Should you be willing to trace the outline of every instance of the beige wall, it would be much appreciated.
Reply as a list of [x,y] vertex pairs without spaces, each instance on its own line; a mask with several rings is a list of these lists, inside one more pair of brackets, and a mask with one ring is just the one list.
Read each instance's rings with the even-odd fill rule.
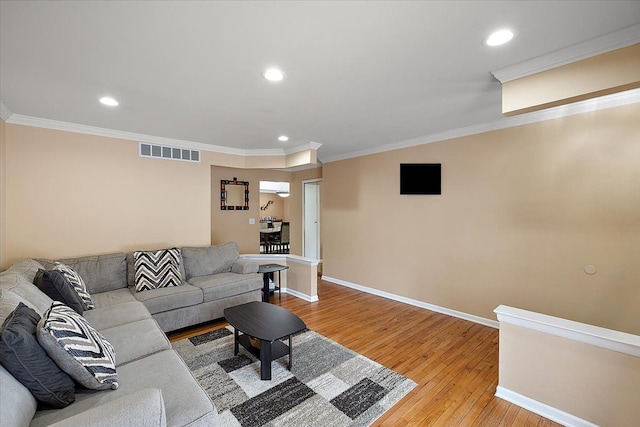
[[[259,221],[264,212],[260,210],[259,181],[277,181],[290,183],[290,197],[288,198],[289,210],[291,249],[292,254],[301,255],[302,227],[301,223],[302,213],[302,190],[301,181],[310,176],[321,176],[322,168],[316,168],[293,173],[275,170],[263,169],[242,169],[219,166],[211,166],[211,185],[217,189],[221,180],[236,177],[239,181],[250,181],[250,209],[246,211],[222,211],[219,207],[219,194],[212,194],[211,203],[211,244],[217,244],[232,241],[238,242],[240,252],[246,254],[259,254]],[[255,218],[255,224],[249,224],[249,218]]]
[[[205,245],[239,239],[241,250],[254,253],[258,252],[258,230],[253,235],[248,227],[249,214],[259,220],[258,179],[291,180],[292,173],[269,170],[248,170],[249,180],[256,182],[251,188],[251,212],[221,212],[219,208],[219,180],[246,176],[247,157],[202,151],[202,163],[181,162],[138,157],[138,142],[112,138],[10,124],[0,121],[0,270],[9,267],[11,263],[24,257],[64,257],[171,246]],[[251,157],[252,162],[296,162],[305,155],[296,154],[285,156]],[[214,170],[224,171],[219,178],[212,179]],[[301,195],[286,202],[301,203]],[[210,165],[234,166],[229,168]]]
[[631,427],[640,425],[640,412],[637,407],[640,400],[640,357],[630,355],[580,342],[501,322],[500,327],[500,353],[499,386],[583,419],[596,425],[607,426]]
[[[324,275],[491,319],[493,309],[500,303],[632,333],[640,334],[640,294],[638,290],[640,239],[640,124],[640,106],[636,104],[401,150],[330,163],[321,168],[292,173],[269,170],[223,168],[210,164],[245,164],[235,156],[203,152],[202,164],[138,158],[136,142],[9,124],[0,121],[0,147],[3,154],[1,196],[0,241],[2,268],[25,256],[61,257],[175,245],[201,245],[236,240],[243,253],[258,253],[260,206],[253,202],[259,180],[290,180],[291,253],[301,255],[302,180],[324,176],[322,220]],[[400,162],[443,162],[443,196],[399,196],[398,191],[398,166]],[[220,180],[234,177],[252,182],[251,211],[229,212],[219,211],[217,189]],[[597,275],[589,276],[582,271],[587,263],[598,267]],[[248,225],[249,217],[256,217],[256,225]]]
[[297,262],[290,258],[286,263],[289,268],[283,276],[283,282],[286,287],[288,292],[293,291],[310,298],[317,300],[318,291],[317,290],[318,274],[317,265],[312,265],[305,263]]
[[[211,234],[210,239],[212,244],[219,244],[231,241],[237,242],[241,253],[259,254],[259,222],[260,216],[259,197],[259,180],[288,180],[289,173],[269,170],[251,169],[241,169],[218,166],[210,166],[210,172],[211,187],[216,189],[212,193],[210,198],[211,208]],[[240,181],[249,181],[249,210],[233,211],[224,211],[220,209],[220,201],[218,189],[220,184],[220,180],[232,180],[235,176]],[[249,218],[255,219],[255,224],[249,224]]]
[[4,120],[0,119],[0,271],[7,264],[6,245],[6,234],[7,230],[6,225],[6,157],[5,128],[6,126]]
[[176,245],[201,245],[210,243],[210,191],[209,168],[206,164],[139,158],[137,142],[24,126],[7,124],[5,130],[7,163],[6,204],[6,228],[7,264],[24,257],[62,257]]
[[[322,226],[324,275],[485,318],[494,319],[493,308],[503,304],[640,335],[640,262],[640,104],[635,104],[394,151],[324,164]],[[442,196],[399,196],[399,164],[403,162],[442,162]],[[586,264],[596,265],[598,272],[594,276],[583,273]]]

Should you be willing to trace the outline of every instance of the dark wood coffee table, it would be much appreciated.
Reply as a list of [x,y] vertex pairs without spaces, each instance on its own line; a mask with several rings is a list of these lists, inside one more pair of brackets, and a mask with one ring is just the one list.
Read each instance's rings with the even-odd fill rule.
[[[271,380],[271,362],[276,359],[288,354],[289,358],[289,371],[293,363],[292,356],[292,335],[305,329],[306,325],[301,319],[292,313],[278,306],[262,302],[252,302],[224,309],[224,317],[234,328],[234,355],[239,353],[239,344],[260,359],[261,380]],[[252,347],[249,337],[260,340],[260,348]],[[279,340],[288,338],[288,346]]]

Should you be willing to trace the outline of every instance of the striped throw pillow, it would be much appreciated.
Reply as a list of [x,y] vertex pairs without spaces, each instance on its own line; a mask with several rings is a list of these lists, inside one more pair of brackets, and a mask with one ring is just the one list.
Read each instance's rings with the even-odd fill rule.
[[181,286],[182,280],[180,269],[180,260],[181,258],[180,249],[176,248],[153,251],[138,251],[134,252],[135,281],[135,287],[138,292],[148,290],[173,286]]
[[84,306],[84,310],[94,309],[94,304],[90,295],[87,290],[86,285],[80,275],[76,272],[70,267],[60,262],[56,262],[54,269],[61,272],[69,282],[75,290],[78,295],[82,301]]
[[86,388],[98,390],[117,389],[118,385],[115,365],[116,361],[115,350],[111,344],[80,315],[71,308],[60,302],[54,301],[50,309],[44,313],[37,327],[37,338],[39,343],[58,366],[78,383]]

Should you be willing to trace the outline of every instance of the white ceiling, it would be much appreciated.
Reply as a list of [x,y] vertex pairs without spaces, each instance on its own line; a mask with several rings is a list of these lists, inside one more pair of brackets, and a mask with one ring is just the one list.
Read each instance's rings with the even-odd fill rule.
[[[640,23],[640,1],[317,1],[194,2],[186,1],[0,1],[0,99],[9,122],[16,117],[44,119],[244,150],[285,149],[313,142],[322,144],[317,157],[325,161],[399,142],[501,119],[501,86],[490,73]],[[507,26],[518,32],[512,43],[498,48],[487,48],[480,43],[490,31]],[[263,80],[259,73],[272,64],[283,68],[287,79],[276,84]],[[96,100],[107,93],[121,101],[118,108],[103,107]],[[281,133],[291,137],[285,144],[276,139]]]

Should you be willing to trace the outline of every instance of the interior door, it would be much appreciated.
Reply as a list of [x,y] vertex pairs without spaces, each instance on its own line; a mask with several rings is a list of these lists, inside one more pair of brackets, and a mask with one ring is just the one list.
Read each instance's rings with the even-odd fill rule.
[[303,222],[304,226],[303,235],[303,256],[309,258],[320,259],[320,187],[321,181],[309,181],[303,183],[304,190],[303,197],[303,202],[304,206],[303,213]]

